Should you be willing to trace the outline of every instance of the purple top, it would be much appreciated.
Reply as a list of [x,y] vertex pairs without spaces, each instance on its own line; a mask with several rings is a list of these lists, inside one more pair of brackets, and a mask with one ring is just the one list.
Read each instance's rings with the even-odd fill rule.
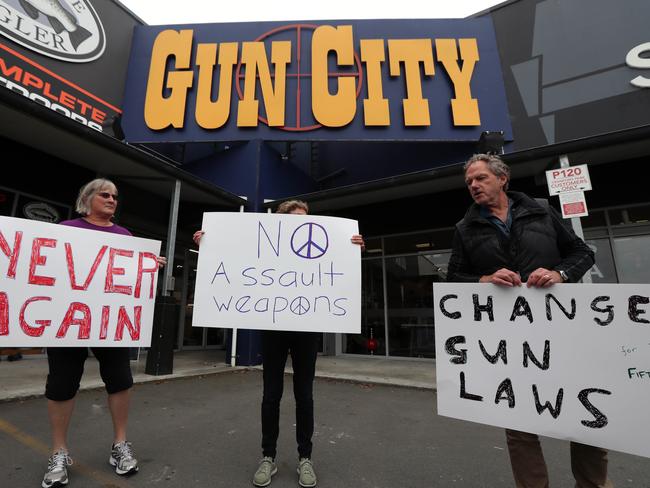
[[118,234],[131,236],[132,235],[127,229],[116,224],[114,224],[111,226],[99,226],[91,223],[82,218],[78,218],[76,219],[68,220],[60,222],[59,224],[74,227],[93,230]]

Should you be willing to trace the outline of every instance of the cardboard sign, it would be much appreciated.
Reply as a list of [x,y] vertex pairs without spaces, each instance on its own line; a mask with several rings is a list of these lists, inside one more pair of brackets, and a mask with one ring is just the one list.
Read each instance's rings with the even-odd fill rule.
[[350,242],[351,236],[358,233],[357,222],[347,219],[286,214],[218,213],[204,213],[202,228],[205,232],[201,241],[195,290],[192,326],[297,331],[360,333],[361,274],[360,247]]
[[559,284],[546,289],[508,288],[487,284],[434,283],[438,403],[438,413],[445,416],[524,431],[650,457],[649,430],[644,420],[650,400],[650,284]]
[[158,270],[156,258],[160,250],[160,242],[140,238],[9,217],[0,217],[0,347],[37,347],[77,346],[146,347],[150,345]]
[[546,171],[547,184],[549,189],[549,195],[557,195],[566,192],[588,191],[592,189],[588,168],[587,164],[573,166],[560,168]]

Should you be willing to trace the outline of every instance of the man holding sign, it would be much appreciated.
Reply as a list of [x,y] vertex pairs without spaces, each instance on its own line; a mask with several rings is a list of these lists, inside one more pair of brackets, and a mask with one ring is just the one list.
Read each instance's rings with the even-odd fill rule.
[[[507,192],[511,170],[498,156],[479,154],[470,158],[464,166],[465,182],[474,201],[461,221],[457,223],[448,271],[447,281],[488,283],[508,287],[517,287],[525,283],[529,287],[547,288],[557,283],[577,282],[594,264],[594,255],[587,245],[566,226],[559,215],[545,203],[541,203],[520,192]],[[516,486],[520,488],[541,488],[549,486],[548,473],[537,434],[506,429],[507,442]],[[572,470],[578,487],[613,487],[607,476],[607,453],[605,449],[572,442],[571,447]]]

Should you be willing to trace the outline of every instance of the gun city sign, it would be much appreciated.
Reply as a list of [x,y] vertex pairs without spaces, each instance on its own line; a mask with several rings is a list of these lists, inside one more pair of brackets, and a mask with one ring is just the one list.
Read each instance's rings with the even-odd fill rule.
[[461,20],[351,21],[285,24],[259,23],[177,26],[144,26],[136,28],[128,76],[123,125],[128,140],[135,142],[226,140],[255,138],[272,139],[376,139],[477,140],[484,127],[503,129],[509,137],[510,129],[494,33],[489,19]]

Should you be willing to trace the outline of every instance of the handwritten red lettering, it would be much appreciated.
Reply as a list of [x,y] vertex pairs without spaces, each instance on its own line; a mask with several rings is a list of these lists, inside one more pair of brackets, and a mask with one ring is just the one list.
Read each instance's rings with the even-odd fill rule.
[[108,324],[110,312],[110,306],[102,306],[102,314],[100,328],[100,332],[99,339],[104,341],[107,337]]
[[115,256],[133,257],[133,251],[121,249],[111,248],[109,254],[109,260],[105,284],[105,293],[119,293],[128,295],[132,295],[132,287],[123,285],[115,285],[113,279],[115,275],[125,275],[125,269],[114,266]]
[[37,266],[45,265],[46,261],[46,256],[41,256],[40,251],[41,247],[48,247],[52,248],[56,247],[57,242],[55,239],[43,238],[34,238],[32,245],[32,251],[29,270],[29,284],[33,284],[47,286],[54,286],[56,279],[51,277],[36,275],[35,272]]
[[[90,334],[91,322],[91,313],[90,309],[86,304],[79,302],[72,302],[69,307],[63,320],[56,334],[56,338],[61,338],[65,337],[71,324],[79,326],[77,339],[88,339]],[[75,312],[81,312],[82,316],[75,319]]]
[[8,335],[9,331],[9,305],[8,301],[7,294],[3,292],[0,292],[0,336],[4,335]]
[[124,328],[126,326],[132,339],[135,340],[139,340],[140,336],[140,330],[142,306],[134,306],[134,320],[132,323],[129,317],[124,306],[120,306],[115,335],[115,341],[122,341]]
[[0,249],[9,259],[9,264],[7,272],[7,278],[15,279],[17,263],[20,251],[23,233],[20,231],[16,231],[14,238],[14,243],[13,250],[9,248],[8,242],[0,231]]
[[32,303],[38,301],[49,301],[53,300],[49,297],[41,296],[37,296],[29,299],[25,302],[21,308],[19,318],[19,322],[22,330],[26,334],[31,337],[39,337],[43,334],[45,327],[49,326],[51,322],[50,320],[36,320],[35,323],[39,325],[39,327],[35,327],[29,324],[25,320],[25,313],[28,306]]
[[108,247],[109,246],[102,246],[97,255],[94,261],[83,285],[80,285],[76,283],[75,267],[73,257],[72,247],[70,243],[65,243],[64,248],[65,246],[66,259],[68,272],[72,289],[77,290],[87,290],[95,274],[99,264],[105,253]]
[[[150,297],[148,298],[153,298],[154,294],[154,278],[158,268],[157,258],[155,254],[146,252],[140,252],[138,259],[138,267],[137,276],[134,295],[136,299],[140,297],[143,274],[147,273],[151,275],[150,288]],[[153,261],[153,267],[149,268],[143,268],[143,261],[145,257]]]

